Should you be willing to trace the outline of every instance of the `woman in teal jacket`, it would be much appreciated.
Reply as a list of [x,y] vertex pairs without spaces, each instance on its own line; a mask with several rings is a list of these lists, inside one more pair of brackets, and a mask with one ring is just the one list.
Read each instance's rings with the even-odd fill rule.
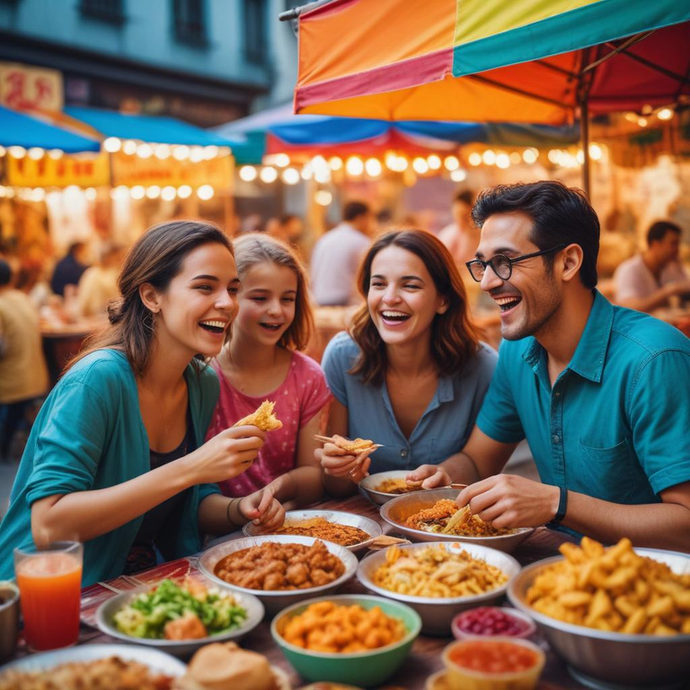
[[130,250],[119,278],[120,299],[109,307],[110,325],[89,342],[48,397],[34,425],[12,491],[10,508],[0,527],[0,579],[13,576],[12,548],[40,547],[62,540],[84,541],[84,586],[155,564],[157,550],[168,560],[200,550],[202,534],[225,534],[252,519],[270,528],[283,522],[284,509],[270,491],[264,490],[238,500],[223,497],[214,483],[234,477],[250,467],[264,441],[264,433],[253,426],[234,427],[203,443],[219,389],[215,373],[202,360],[219,354],[226,332],[237,312],[238,279],[231,244],[220,230],[203,222],[179,221],[152,227]]

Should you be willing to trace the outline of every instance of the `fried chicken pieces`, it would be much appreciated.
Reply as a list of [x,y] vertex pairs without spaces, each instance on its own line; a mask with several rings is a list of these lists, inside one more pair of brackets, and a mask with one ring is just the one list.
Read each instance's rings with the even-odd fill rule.
[[237,426],[250,425],[255,426],[264,431],[272,431],[282,428],[283,425],[281,421],[275,417],[273,411],[275,403],[265,399],[255,412],[237,421],[233,426]]
[[313,545],[267,542],[257,546],[235,552],[220,560],[214,570],[215,574],[226,582],[250,589],[266,591],[305,589],[329,584],[341,576],[345,569],[341,560],[329,552],[323,542],[317,540]]

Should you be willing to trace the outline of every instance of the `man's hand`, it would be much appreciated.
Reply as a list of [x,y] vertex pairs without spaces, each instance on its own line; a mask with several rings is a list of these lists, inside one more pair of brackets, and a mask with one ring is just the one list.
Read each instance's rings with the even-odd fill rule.
[[447,472],[438,465],[426,465],[420,466],[406,476],[406,483],[417,483],[422,482],[422,489],[430,489],[449,486],[451,479]]
[[477,515],[483,520],[497,528],[535,527],[546,523],[553,519],[557,511],[561,492],[558,487],[544,484],[514,475],[498,474],[470,485],[459,494],[456,500],[458,506],[463,507],[469,504],[472,514]]

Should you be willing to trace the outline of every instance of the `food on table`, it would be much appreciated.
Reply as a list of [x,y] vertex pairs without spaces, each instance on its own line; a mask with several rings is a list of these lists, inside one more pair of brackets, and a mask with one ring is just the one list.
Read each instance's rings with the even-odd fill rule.
[[220,634],[239,628],[247,618],[247,612],[231,594],[208,589],[201,584],[187,578],[180,586],[171,580],[166,579],[149,592],[140,593],[114,615],[113,622],[117,630],[134,638],[157,639],[166,639],[174,641],[198,639]]
[[355,455],[357,455],[371,448],[375,445],[373,441],[357,437],[355,440],[350,440],[342,438],[338,438],[335,442],[337,446]]
[[421,490],[421,484],[417,485],[411,485],[403,478],[387,478],[380,482],[375,488],[375,490],[383,493],[394,494],[398,495]]
[[116,656],[85,662],[74,662],[62,664],[48,670],[32,671],[9,671],[0,675],[0,690],[83,690],[89,688],[103,688],[109,690],[169,690],[172,686],[173,678],[153,671],[140,662],[123,660]]
[[466,640],[454,644],[448,652],[447,660],[464,669],[477,672],[492,674],[519,673],[535,667],[540,662],[540,656],[536,650],[524,645],[505,640]]
[[527,602],[538,612],[568,623],[609,631],[631,634],[669,635],[690,634],[690,573],[680,575],[673,573],[667,565],[635,553],[630,539],[624,538],[608,549],[596,541],[583,536],[580,546],[566,542],[559,548],[565,559],[546,568],[537,575],[526,596]]
[[231,688],[235,690],[279,690],[282,681],[274,674],[266,657],[258,653],[242,649],[232,642],[224,643],[214,643],[199,649],[191,659],[185,676],[175,683],[174,690],[223,690]]
[[446,534],[469,537],[489,537],[513,534],[516,530],[504,528],[499,529],[494,527],[477,516],[470,513],[468,505],[460,510],[454,500],[442,499],[435,503],[432,507],[421,510],[417,513],[407,518],[404,524],[408,527],[426,532]]
[[424,597],[459,597],[483,594],[503,585],[508,581],[507,575],[498,568],[472,556],[465,551],[454,552],[440,546],[409,550],[393,546],[386,550],[386,562],[377,568],[372,577],[372,582],[379,587],[404,595]]
[[267,400],[264,400],[255,412],[243,418],[234,424],[235,427],[239,426],[248,425],[255,426],[264,431],[270,431],[280,429],[283,425],[281,421],[276,418],[273,412],[275,403]]
[[412,542],[408,541],[410,540],[393,537],[388,535],[381,535],[373,540],[369,546],[369,550],[376,551],[384,549],[394,545],[408,544]]
[[308,650],[331,653],[352,653],[385,647],[402,639],[407,633],[404,623],[398,619],[387,615],[377,606],[368,611],[359,605],[338,605],[333,602],[323,601],[309,605],[303,613],[291,617],[284,625],[281,632],[283,638],[289,643]]
[[229,583],[250,589],[268,591],[305,589],[329,584],[343,575],[345,568],[341,560],[336,556],[330,553],[322,541],[317,541],[310,546],[299,544],[268,542],[232,553],[219,561],[214,570],[215,575]]
[[288,520],[273,534],[282,534],[312,537],[329,541],[344,546],[352,546],[368,540],[372,537],[367,532],[355,527],[331,522],[322,517],[317,517],[303,520]]
[[453,626],[466,635],[479,636],[512,636],[519,637],[526,636],[534,627],[514,614],[509,610],[499,607],[479,607],[460,613],[454,620]]

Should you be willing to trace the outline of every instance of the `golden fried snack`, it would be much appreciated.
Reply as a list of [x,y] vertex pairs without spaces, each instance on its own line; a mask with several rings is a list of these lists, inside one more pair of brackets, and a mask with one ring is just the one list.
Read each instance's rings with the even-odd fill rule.
[[443,547],[429,547],[425,549],[405,550],[392,545],[386,552],[386,562],[377,568],[372,577],[373,583],[384,589],[401,594],[414,596],[447,598],[479,595],[490,591],[506,583],[509,578],[502,570],[470,555],[467,551],[453,552]]
[[389,478],[384,480],[374,488],[375,490],[384,493],[395,494],[397,495],[422,490],[421,484],[417,485],[410,485],[404,478],[400,479],[395,479]]
[[345,439],[337,441],[336,445],[354,455],[357,455],[369,449],[375,445],[373,441],[361,438],[357,438],[352,440]]
[[287,521],[273,533],[302,536],[308,536],[333,542],[343,546],[352,546],[371,539],[371,535],[356,527],[334,523],[329,521],[322,517],[317,517],[305,520],[293,520]]
[[277,419],[273,413],[275,403],[265,399],[255,412],[241,419],[232,426],[236,427],[246,425],[250,425],[255,426],[264,431],[270,431],[280,429],[283,425],[281,421]]
[[292,617],[278,628],[287,642],[308,650],[333,653],[355,653],[387,646],[396,642],[403,638],[407,632],[404,623],[398,619],[387,615],[377,606],[367,611],[359,605],[338,605],[329,601],[313,603],[302,613]]
[[[452,535],[472,537],[488,537],[512,534],[516,530],[505,528],[496,528],[475,515],[471,515],[468,508],[459,509],[455,501],[448,499],[441,499],[429,508],[423,509],[405,520],[405,526],[432,533],[443,533]],[[449,532],[445,531],[449,526]]]
[[526,595],[527,602],[538,612],[565,622],[611,632],[665,636],[690,633],[690,574],[676,575],[667,565],[635,553],[630,540],[625,538],[608,549],[596,541],[583,536],[580,547],[567,542],[559,548],[565,559],[547,568],[538,575]]

